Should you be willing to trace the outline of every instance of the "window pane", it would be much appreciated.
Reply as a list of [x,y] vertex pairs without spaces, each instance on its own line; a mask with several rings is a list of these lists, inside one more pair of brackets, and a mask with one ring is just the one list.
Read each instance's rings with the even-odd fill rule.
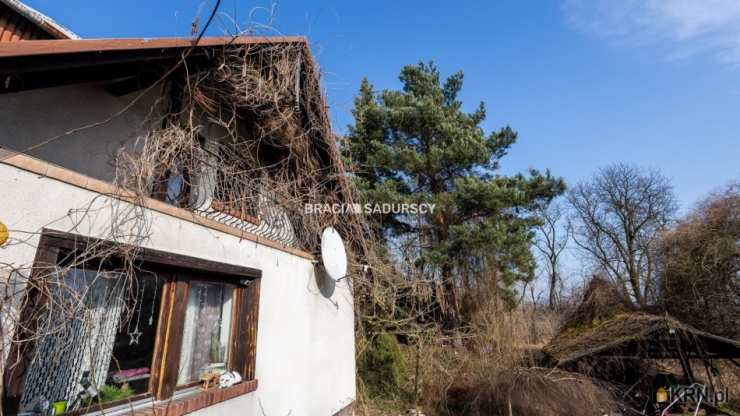
[[178,384],[182,385],[200,380],[204,376],[227,369],[228,350],[231,322],[232,297],[234,286],[230,285],[199,282],[192,282],[190,285],[183,337],[178,376]]
[[186,170],[177,160],[171,168],[168,174],[165,184],[165,196],[164,201],[173,205],[183,207],[187,205],[190,187]]
[[112,358],[110,364],[103,400],[113,400],[116,395],[118,397],[148,392],[151,372],[151,365],[155,344],[161,299],[164,280],[153,274],[148,274],[138,279],[138,286],[133,286],[129,295],[125,311],[122,317],[114,343]]
[[177,175],[174,175],[168,178],[167,183],[166,195],[165,202],[177,205],[180,201],[183,196],[185,187],[185,181],[184,177],[182,173],[178,173]]
[[56,277],[50,285],[52,296],[48,303],[50,309],[34,354],[26,380],[21,405],[28,405],[38,400],[57,401],[66,401],[73,405],[82,389],[79,384],[84,380],[92,386],[100,386],[105,383],[112,352],[113,342],[124,306],[123,298],[124,290],[123,279],[115,273],[73,268]]

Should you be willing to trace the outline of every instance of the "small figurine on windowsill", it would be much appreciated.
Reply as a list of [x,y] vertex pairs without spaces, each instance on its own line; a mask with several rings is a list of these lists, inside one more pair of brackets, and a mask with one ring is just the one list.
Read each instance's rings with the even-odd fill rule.
[[207,373],[201,376],[202,388],[203,390],[207,390],[218,386],[222,372],[210,372],[212,373]]
[[219,387],[223,389],[223,388],[227,388],[232,386],[242,381],[242,378],[239,373],[235,371],[227,372],[221,374],[219,381]]

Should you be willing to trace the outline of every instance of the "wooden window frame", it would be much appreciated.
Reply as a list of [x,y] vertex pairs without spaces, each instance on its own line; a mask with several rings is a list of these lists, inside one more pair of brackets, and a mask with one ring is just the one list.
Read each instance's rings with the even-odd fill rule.
[[[238,371],[244,381],[254,388],[238,388],[242,395],[256,388],[255,368],[261,270],[247,267],[233,265],[136,246],[136,264],[148,272],[152,272],[165,279],[162,290],[153,356],[150,366],[150,379],[148,392],[129,398],[128,402],[150,398],[161,401],[170,399],[176,390],[185,387],[177,384],[185,314],[190,281],[209,281],[226,283],[236,286],[232,295],[233,302],[227,364],[229,371]],[[93,243],[97,249],[114,248],[123,249],[135,247],[75,234],[43,229],[39,242],[28,287],[25,291],[21,317],[24,321],[14,339],[19,340],[32,333],[37,326],[46,302],[45,295],[34,282],[38,282],[63,259],[65,254],[83,250]],[[8,359],[19,363],[3,375],[5,383],[3,406],[6,411],[18,410],[5,406],[17,404],[23,393],[26,373],[30,366],[36,342],[28,341],[22,344],[13,342]],[[75,411],[79,415],[89,411],[96,411],[122,404],[121,402],[110,402]],[[233,389],[231,394],[218,394],[225,399],[233,397]]]

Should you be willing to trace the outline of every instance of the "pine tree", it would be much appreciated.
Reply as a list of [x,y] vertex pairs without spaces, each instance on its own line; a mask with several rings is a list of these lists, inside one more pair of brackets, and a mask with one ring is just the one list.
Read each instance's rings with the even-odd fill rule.
[[508,126],[486,135],[481,125],[487,114],[482,101],[472,113],[464,112],[458,95],[463,85],[463,72],[457,72],[441,83],[439,71],[433,63],[404,66],[399,77],[404,87],[399,91],[387,90],[377,93],[366,78],[362,82],[353,113],[356,122],[350,126],[344,152],[359,189],[361,201],[373,203],[435,203],[433,213],[417,215],[394,214],[370,217],[378,236],[390,242],[407,244],[403,254],[424,277],[439,280],[444,287],[449,320],[455,325],[484,300],[492,295],[498,299],[512,299],[512,285],[518,281],[530,281],[534,275],[535,261],[530,250],[536,218],[530,213],[545,206],[565,189],[562,179],[552,177],[548,170],[542,173],[532,169],[527,175],[505,176],[497,173],[500,162],[517,138],[517,133]]

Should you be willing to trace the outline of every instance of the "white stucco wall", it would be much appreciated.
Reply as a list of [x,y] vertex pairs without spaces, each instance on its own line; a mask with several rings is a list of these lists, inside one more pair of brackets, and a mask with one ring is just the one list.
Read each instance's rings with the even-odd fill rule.
[[132,102],[142,92],[138,91],[121,97],[113,96],[96,84],[80,84],[5,94],[0,97],[0,146],[21,152],[29,147],[83,126],[105,121],[102,125],[77,130],[27,153],[33,156],[102,180],[112,180],[114,172],[112,165],[115,155],[119,148],[133,146],[138,136],[146,130],[153,104],[160,91],[156,88],[134,103],[127,111],[116,117],[109,119]]
[[[222,262],[261,269],[263,273],[260,298],[256,371],[259,386],[256,391],[194,413],[201,415],[261,415],[270,416],[331,415],[355,399],[355,374],[353,304],[347,280],[339,282],[330,297],[325,297],[319,290],[314,274],[314,268],[309,260],[192,223],[156,212],[147,211],[147,223],[150,227],[150,237],[144,245],[150,248]],[[16,267],[31,266],[35,253],[41,227],[107,239],[112,211],[121,213],[132,206],[74,186],[0,163],[0,220],[10,228],[11,241],[0,247],[0,263],[13,263]]]

